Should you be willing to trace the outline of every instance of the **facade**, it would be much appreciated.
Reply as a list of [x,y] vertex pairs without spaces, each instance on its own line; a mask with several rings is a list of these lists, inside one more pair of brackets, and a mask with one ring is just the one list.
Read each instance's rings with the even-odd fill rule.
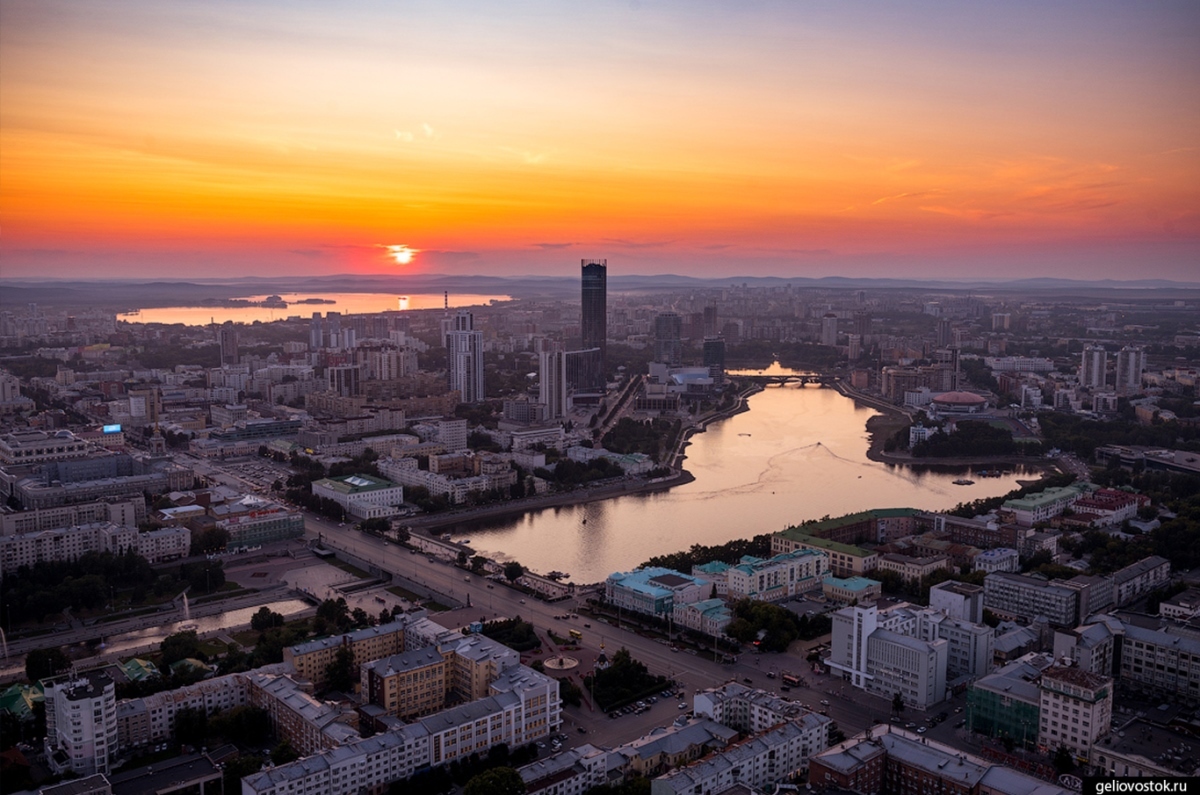
[[331,499],[337,502],[350,514],[363,519],[385,518],[398,512],[396,506],[403,504],[403,487],[384,479],[362,474],[357,474],[331,478],[324,478],[312,483],[312,491],[315,495]]
[[1122,726],[1121,732],[1110,735],[1094,745],[1089,760],[1091,764],[1111,777],[1151,777],[1172,778],[1193,777],[1200,774],[1200,768],[1192,754],[1188,753],[1190,744],[1174,731],[1153,724],[1146,720],[1138,719]]
[[527,795],[581,795],[595,787],[605,785],[608,781],[608,764],[609,752],[586,743],[516,769],[525,783]]
[[888,553],[880,556],[876,564],[876,570],[891,571],[897,574],[906,582],[918,582],[929,576],[936,571],[953,568],[952,562],[945,556],[933,556],[913,557],[892,553]]
[[735,729],[747,735],[757,734],[785,722],[803,723],[811,715],[813,727],[820,731],[820,727],[824,726],[825,736],[813,737],[813,745],[828,746],[828,733],[833,721],[826,716],[818,715],[796,702],[777,697],[763,690],[750,688],[735,682],[731,682],[719,687],[709,689],[696,694],[693,700],[695,716],[704,717]]
[[582,349],[599,349],[599,381],[595,383],[576,385],[587,389],[603,388],[607,364],[607,321],[606,280],[607,264],[605,259],[581,261],[581,319]]
[[1119,655],[1119,675],[1123,683],[1141,691],[1193,702],[1200,701],[1200,640],[1173,634],[1160,630],[1153,630],[1122,622],[1124,636]]
[[1017,524],[1023,527],[1031,527],[1035,524],[1048,521],[1058,516],[1085,492],[1074,486],[1051,488],[1018,499],[1006,500],[1001,509],[1012,513]]
[[539,370],[539,389],[538,402],[544,406],[544,419],[553,420],[565,417],[570,407],[566,365],[566,354],[560,350],[551,350],[540,353]]
[[84,776],[109,773],[111,763],[118,753],[118,741],[115,684],[107,674],[99,671],[92,671],[77,675],[65,676],[43,681],[47,724],[44,744],[48,764],[55,773],[71,772]]
[[676,312],[666,312],[656,315],[654,320],[655,342],[655,362],[664,363],[671,367],[678,367],[682,365],[682,318]]
[[326,667],[334,661],[337,650],[344,646],[350,649],[356,661],[369,661],[381,659],[404,651],[406,629],[411,618],[407,617],[387,624],[366,628],[339,636],[314,640],[284,649],[284,663],[289,665],[300,677],[312,682],[318,688],[324,685]]
[[831,669],[854,686],[881,697],[891,698],[899,692],[907,707],[923,710],[943,700],[946,695],[946,678],[949,644],[946,640],[938,638],[928,640],[900,633],[916,629],[912,613],[897,606],[881,612],[874,603],[865,606],[847,607],[834,613],[829,664]]
[[230,549],[234,549],[260,545],[286,539],[302,537],[305,529],[304,518],[301,513],[286,510],[273,504],[271,507],[245,513],[218,520],[217,525],[229,533],[230,539],[227,545]]
[[226,321],[217,328],[217,339],[219,347],[220,362],[222,366],[239,364],[239,328],[231,321]]
[[462,309],[453,319],[453,329],[446,334],[446,341],[448,356],[449,390],[458,392],[462,403],[474,403],[485,400],[483,345],[483,333],[473,329],[473,314]]
[[701,601],[711,592],[711,585],[698,578],[661,567],[652,567],[625,573],[610,574],[606,581],[606,599],[611,605],[627,610],[660,618],[666,618],[673,615],[675,605]]
[[50,432],[38,430],[20,430],[0,435],[0,464],[7,465],[40,463],[46,461],[51,461],[86,457],[95,452],[95,448],[86,441],[77,437],[67,429]]
[[953,795],[1067,795],[1070,791],[1042,780],[897,727],[881,724],[824,751],[810,761],[808,781],[813,790],[853,791],[865,795],[923,795],[933,792]]
[[1036,746],[1040,723],[1041,691],[1038,686],[1041,671],[1050,664],[1050,659],[1042,659],[1039,664],[1023,660],[1010,662],[998,671],[975,681],[968,690],[966,719],[968,731],[999,739],[1009,738],[1019,747],[1031,749]]
[[929,594],[929,607],[940,611],[951,618],[979,624],[983,622],[983,588],[972,584],[950,580],[931,586]]
[[1144,348],[1140,346],[1125,346],[1117,353],[1115,384],[1117,391],[1126,394],[1140,391],[1142,386],[1142,377],[1146,367],[1146,353]]
[[984,582],[984,607],[1002,616],[1029,620],[1044,615],[1052,625],[1064,627],[1076,626],[1079,615],[1079,592],[1075,589],[1032,577],[1022,575],[998,572],[987,575]]
[[838,577],[850,577],[861,576],[874,570],[879,557],[876,553],[853,545],[830,540],[800,532],[801,528],[791,528],[775,535],[772,539],[772,553],[776,555],[801,550],[811,550],[825,553],[828,557],[829,570]]
[[1014,573],[1018,571],[1020,567],[1018,550],[1004,546],[985,550],[975,557],[972,563],[972,570],[988,573],[999,572],[1007,572]]
[[1089,346],[1085,347],[1082,353],[1081,366],[1079,373],[1080,386],[1089,389],[1104,389],[1107,379],[1107,351],[1101,346]]
[[723,637],[725,629],[732,620],[732,613],[726,603],[720,599],[706,599],[699,602],[675,604],[673,608],[673,619],[677,628],[688,629],[714,637]]
[[1159,556],[1151,556],[1113,573],[1113,601],[1118,607],[1127,605],[1139,599],[1150,592],[1168,583],[1170,579],[1170,562]]
[[359,739],[357,728],[357,717],[353,711],[329,702],[321,702],[303,690],[294,679],[287,675],[252,672],[245,675],[249,705],[265,710],[277,735],[288,742],[301,756],[307,756]]
[[739,564],[730,567],[726,572],[728,595],[730,599],[748,598],[763,601],[779,601],[819,588],[823,579],[829,570],[829,558],[825,553],[808,549],[801,549],[793,552],[781,553],[766,560],[751,556],[744,556]]
[[1040,683],[1040,715],[1039,746],[1052,751],[1064,746],[1081,759],[1087,759],[1095,742],[1110,731],[1112,716],[1113,680],[1109,677],[1066,666],[1055,666],[1043,671]]
[[440,711],[444,708],[449,690],[447,672],[450,667],[447,660],[448,654],[443,654],[435,645],[409,651],[363,664],[361,668],[361,690],[364,702],[381,706],[387,714],[406,720]]
[[879,598],[882,594],[882,585],[879,581],[863,577],[840,578],[829,574],[822,581],[822,593],[827,599],[844,604],[867,604]]
[[788,722],[705,758],[693,764],[655,779],[651,783],[650,795],[676,795],[723,792],[736,785],[756,789],[797,776],[808,767],[809,758],[827,747],[828,725],[820,720],[825,716],[809,715],[799,721]]
[[109,552],[119,555],[131,550],[154,564],[186,556],[190,548],[191,531],[184,527],[168,528],[142,533],[134,528],[103,521],[75,527],[52,529],[0,536],[0,576],[11,574],[23,566],[32,566],[39,562],[64,561],[74,560],[89,552]]

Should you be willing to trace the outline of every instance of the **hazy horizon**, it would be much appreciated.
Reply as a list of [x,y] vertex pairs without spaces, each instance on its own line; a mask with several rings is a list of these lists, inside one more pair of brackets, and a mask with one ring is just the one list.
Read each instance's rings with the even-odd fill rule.
[[860,3],[595,2],[585,6],[538,2],[366,2],[348,6],[270,1],[157,3],[140,0],[85,5],[60,0],[0,0],[0,228],[0,276],[9,279],[137,278],[175,280],[340,273],[577,277],[580,258],[608,258],[611,274],[1004,280],[1026,278],[1195,280],[1200,267],[1200,5],[1184,2]]

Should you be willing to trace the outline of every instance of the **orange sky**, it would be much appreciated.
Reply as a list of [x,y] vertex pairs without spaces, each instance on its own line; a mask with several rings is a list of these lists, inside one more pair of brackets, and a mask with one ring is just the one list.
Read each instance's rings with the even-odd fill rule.
[[131,2],[0,1],[0,275],[7,277],[105,275],[200,276],[395,270],[384,245],[403,244],[420,251],[407,269],[462,273],[573,273],[579,257],[604,256],[620,271],[781,275],[988,275],[1195,279],[1200,270],[1200,7],[1192,3],[862,3],[490,3],[374,3]]

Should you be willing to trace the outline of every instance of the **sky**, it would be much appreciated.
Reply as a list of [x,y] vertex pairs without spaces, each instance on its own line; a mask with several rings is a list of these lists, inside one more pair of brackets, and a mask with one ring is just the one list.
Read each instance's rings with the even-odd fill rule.
[[1157,278],[1200,281],[1200,4],[1192,0],[943,2],[634,0],[625,2],[357,2],[0,0],[0,278],[154,277],[183,278],[329,273],[577,274],[580,258],[607,257],[610,273],[794,276]]

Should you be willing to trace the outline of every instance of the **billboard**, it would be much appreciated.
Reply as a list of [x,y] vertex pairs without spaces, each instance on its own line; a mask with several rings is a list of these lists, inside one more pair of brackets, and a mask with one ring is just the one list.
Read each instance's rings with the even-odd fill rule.
[[115,424],[111,425],[104,425],[102,428],[102,432],[106,434],[114,433],[118,433],[122,431],[122,426],[119,424]]

